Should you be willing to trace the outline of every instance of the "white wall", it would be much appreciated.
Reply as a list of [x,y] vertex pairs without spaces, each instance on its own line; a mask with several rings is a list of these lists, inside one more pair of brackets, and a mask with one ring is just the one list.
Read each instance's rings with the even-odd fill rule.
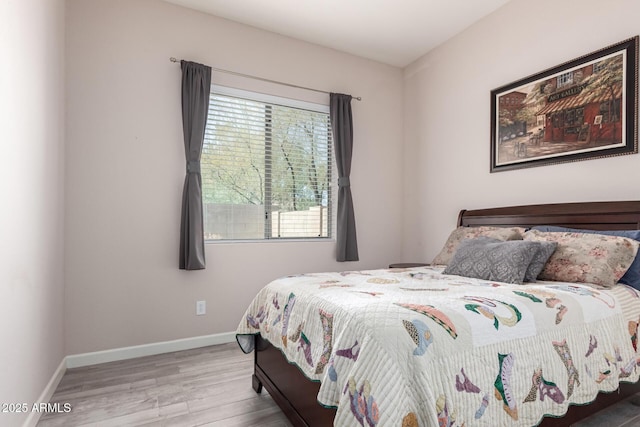
[[[402,70],[253,28],[156,0],[68,0],[67,5],[67,130],[66,301],[67,305],[66,340],[68,354],[73,354],[235,330],[252,297],[270,280],[285,274],[313,271],[376,268],[398,260],[401,254],[402,208]],[[188,272],[178,270],[178,252],[181,194],[184,177],[184,162],[180,106],[180,66],[167,60],[171,55],[217,67],[300,85],[363,96],[363,102],[354,101],[355,141],[352,180],[361,262],[335,263],[335,243],[210,244],[206,249],[208,269]],[[208,315],[195,317],[195,300],[207,300]],[[214,74],[214,81],[223,82],[227,76]]]
[[593,0],[540,0],[533,2],[525,0],[513,0],[503,7],[404,69],[405,141],[405,210],[403,256],[404,260],[423,259],[430,261],[441,248],[448,234],[455,227],[458,210],[526,204],[561,202],[639,199],[640,159],[639,154],[489,174],[490,90],[634,36],[640,33],[640,2],[633,0],[612,0],[605,3]]
[[[64,190],[64,0],[22,0],[0,2],[0,51],[2,55],[0,74],[0,195],[2,202],[0,217],[0,403],[31,403],[37,400],[64,357],[63,209]],[[28,415],[0,413],[0,426],[21,425]]]
[[[574,201],[638,199],[639,155],[489,174],[489,90],[640,33],[640,4],[631,0],[602,3],[591,0],[537,1],[515,0],[406,68],[403,79],[399,69],[198,13],[156,0],[69,0],[67,5],[66,204],[64,183],[65,15],[63,0],[0,1],[0,43],[5,61],[0,73],[0,195],[4,203],[0,215],[0,322],[3,326],[0,360],[0,402],[34,402],[65,355],[234,330],[248,301],[269,280],[281,275],[306,271],[376,268],[402,257],[405,261],[432,259],[453,226],[459,209],[517,204]],[[184,171],[179,101],[180,66],[167,62],[170,55],[278,80],[362,96],[363,103],[354,102],[356,144],[352,177],[361,257],[360,263],[335,263],[333,243],[222,244],[206,246],[209,266],[205,271],[187,272],[177,270],[179,207]],[[20,425],[26,416],[0,414],[0,425]],[[195,299],[208,300],[208,315],[195,317]],[[234,82],[223,75],[215,75],[219,81]]]

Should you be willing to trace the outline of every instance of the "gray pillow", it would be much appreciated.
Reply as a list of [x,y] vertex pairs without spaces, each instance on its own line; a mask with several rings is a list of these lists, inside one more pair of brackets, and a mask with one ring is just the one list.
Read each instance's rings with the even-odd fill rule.
[[540,244],[538,249],[531,261],[528,267],[524,277],[524,282],[535,282],[537,277],[541,273],[549,259],[556,249],[557,247],[557,242],[535,242]]
[[540,249],[540,245],[534,244],[537,242],[515,240],[511,241],[499,241],[485,237],[473,239],[466,239],[461,242],[448,266],[444,269],[444,274],[449,274],[514,284],[522,284],[531,261]]

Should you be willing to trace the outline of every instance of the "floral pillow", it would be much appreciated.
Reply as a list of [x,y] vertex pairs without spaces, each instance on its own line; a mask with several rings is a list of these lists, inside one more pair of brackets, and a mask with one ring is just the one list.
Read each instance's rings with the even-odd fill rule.
[[536,230],[531,230],[525,233],[524,240],[556,242],[557,246],[538,278],[546,280],[581,283],[590,283],[608,287],[614,286],[630,267],[636,256],[640,242],[625,237],[569,232],[543,232]]
[[494,238],[502,241],[513,240],[522,240],[522,236],[525,232],[525,228],[515,227],[508,228],[484,226],[478,227],[463,227],[461,226],[452,231],[440,253],[433,259],[432,264],[437,265],[448,265],[462,240],[467,239],[471,239],[482,236]]
[[[593,234],[598,234],[611,235],[625,237],[640,241],[640,230],[591,230],[575,229],[563,227],[551,226],[536,226],[532,228],[544,232],[575,232]],[[628,285],[640,290],[640,250],[631,266],[620,280],[620,282]]]

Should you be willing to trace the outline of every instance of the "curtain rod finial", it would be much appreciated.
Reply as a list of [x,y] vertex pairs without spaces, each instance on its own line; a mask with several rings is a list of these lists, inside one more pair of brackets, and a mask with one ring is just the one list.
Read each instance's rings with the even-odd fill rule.
[[180,61],[174,57],[170,57],[169,59],[170,61],[175,63]]

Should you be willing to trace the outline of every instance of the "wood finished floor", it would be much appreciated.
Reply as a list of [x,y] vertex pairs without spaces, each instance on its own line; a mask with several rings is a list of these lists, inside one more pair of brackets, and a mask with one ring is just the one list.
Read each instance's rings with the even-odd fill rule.
[[[291,425],[265,390],[258,396],[251,387],[253,356],[242,354],[237,344],[233,343],[72,369],[68,369],[51,399],[52,403],[70,403],[73,410],[69,413],[51,413],[43,415],[37,426],[43,427],[60,426],[68,427],[85,426],[244,426],[287,427]],[[640,393],[575,425],[575,427],[640,427]]]

